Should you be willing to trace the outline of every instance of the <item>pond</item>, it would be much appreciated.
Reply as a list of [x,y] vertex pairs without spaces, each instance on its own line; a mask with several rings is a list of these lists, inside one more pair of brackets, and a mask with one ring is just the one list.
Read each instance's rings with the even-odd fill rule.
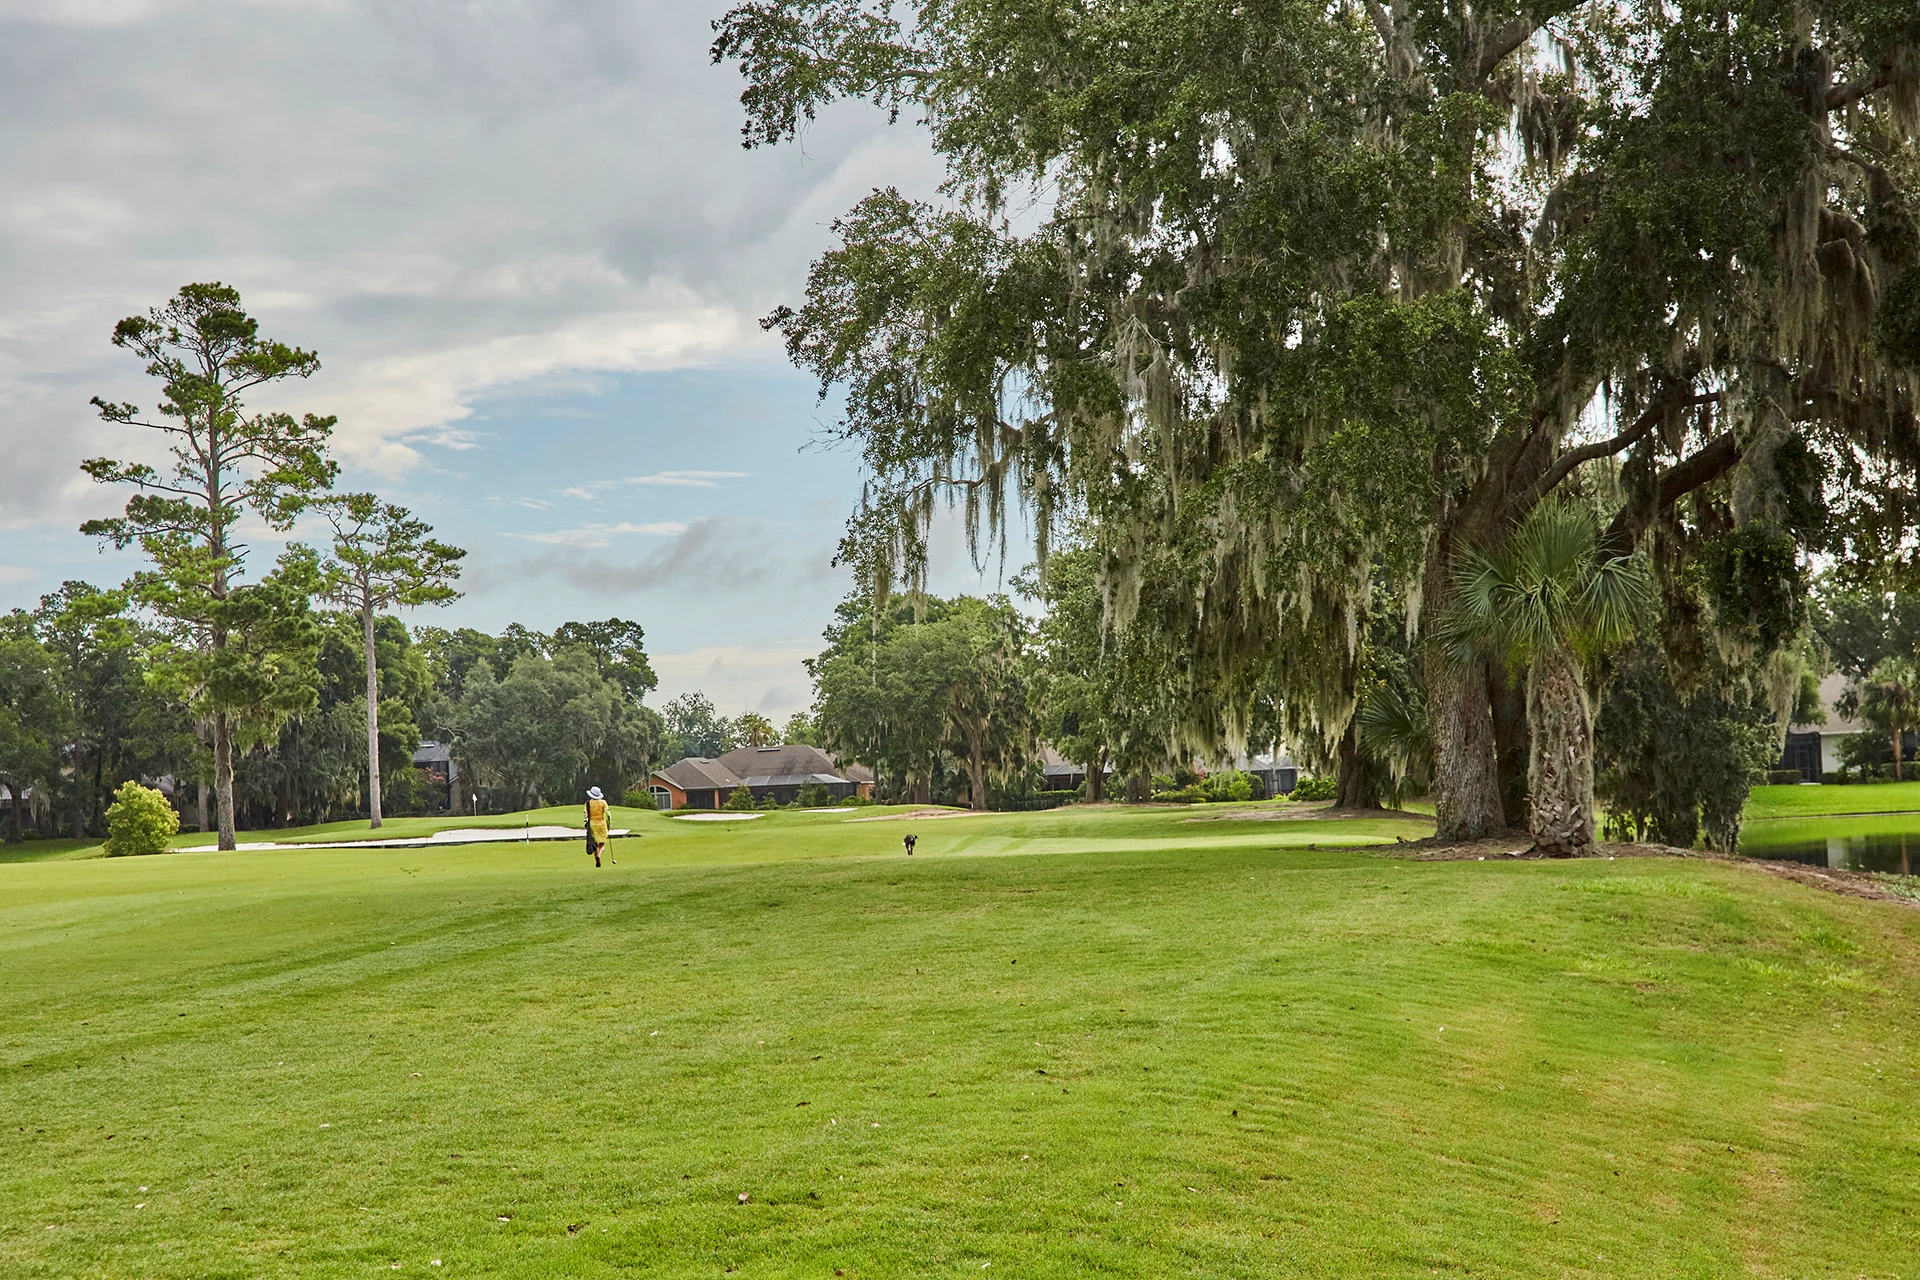
[[1786,860],[1844,869],[1911,874],[1920,869],[1920,812],[1750,820],[1743,826],[1738,852],[1749,857]]

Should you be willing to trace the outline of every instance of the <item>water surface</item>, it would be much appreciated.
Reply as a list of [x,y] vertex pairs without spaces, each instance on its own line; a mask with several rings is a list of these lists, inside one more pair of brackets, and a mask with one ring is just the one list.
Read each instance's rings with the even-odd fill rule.
[[1743,827],[1738,852],[1751,857],[1786,860],[1843,869],[1912,874],[1920,867],[1920,813],[1893,813],[1872,815],[1750,820]]

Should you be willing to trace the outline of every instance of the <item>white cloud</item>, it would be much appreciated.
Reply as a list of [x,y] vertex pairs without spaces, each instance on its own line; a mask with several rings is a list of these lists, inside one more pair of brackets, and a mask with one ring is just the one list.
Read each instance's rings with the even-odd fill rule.
[[627,478],[623,483],[634,485],[647,485],[710,488],[717,487],[716,482],[722,479],[745,478],[749,473],[734,471],[695,471],[665,471],[654,474]]
[[615,480],[594,481],[562,490],[563,496],[581,500],[595,499],[609,489],[624,485],[712,489],[718,487],[718,480],[747,478],[749,473],[735,471],[672,470]]
[[778,722],[811,704],[812,690],[803,662],[820,651],[820,643],[795,643],[763,647],[721,646],[680,653],[651,655],[650,660],[661,681],[654,701],[661,704],[680,694],[696,689],[708,695],[722,713],[731,716],[752,710]]
[[539,533],[509,534],[505,536],[554,545],[584,548],[600,548],[610,546],[614,537],[628,535],[676,536],[687,532],[688,524],[678,522],[658,522],[639,524],[622,522],[614,524],[593,525],[570,529]]
[[[753,319],[798,292],[831,220],[876,184],[926,191],[938,178],[921,135],[860,108],[826,112],[803,146],[742,152],[735,74],[708,64],[709,23],[725,0],[517,0],[513,3],[415,6],[372,0],[0,0],[0,168],[9,176],[0,234],[0,410],[13,451],[0,482],[0,524],[70,523],[90,512],[72,470],[89,453],[147,456],[153,443],[94,421],[87,397],[154,399],[136,361],[106,342],[115,320],[161,302],[186,280],[220,279],[239,287],[268,335],[319,350],[324,368],[312,381],[258,397],[261,407],[338,414],[337,451],[349,466],[387,479],[418,468],[431,451],[501,446],[471,421],[476,399],[515,385],[604,371],[645,371],[781,359]],[[661,472],[635,484],[698,487],[729,475]]]
[[0,584],[17,584],[34,580],[40,574],[35,570],[27,567],[8,565],[0,565]]

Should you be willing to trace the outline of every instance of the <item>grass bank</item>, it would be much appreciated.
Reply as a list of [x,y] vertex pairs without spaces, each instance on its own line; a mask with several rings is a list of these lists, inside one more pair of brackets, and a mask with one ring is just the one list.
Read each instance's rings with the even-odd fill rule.
[[1336,823],[1194,824],[1168,814],[1066,813],[919,822],[920,856],[897,855],[899,825],[785,814],[738,826],[645,818],[648,832],[598,873],[568,844],[183,855],[0,866],[0,1071],[9,1105],[0,1143],[0,1272],[10,1276],[438,1276],[1083,1276],[1908,1274],[1920,1247],[1913,1207],[1920,1091],[1908,1012],[1920,994],[1920,912],[1829,896],[1711,861],[1402,864],[1380,849],[1326,848],[1342,839],[1391,837]]
[[1897,812],[1920,812],[1920,782],[1801,786],[1797,785],[1754,787],[1745,814],[1747,820]]

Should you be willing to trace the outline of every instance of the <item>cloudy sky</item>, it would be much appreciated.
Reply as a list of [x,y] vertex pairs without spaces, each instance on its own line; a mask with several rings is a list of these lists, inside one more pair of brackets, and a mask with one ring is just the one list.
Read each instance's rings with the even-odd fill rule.
[[[133,556],[99,552],[75,527],[124,500],[79,475],[82,457],[149,452],[138,432],[97,422],[88,398],[154,400],[134,358],[107,342],[115,320],[161,302],[184,282],[219,279],[239,289],[267,335],[319,351],[323,371],[273,398],[272,407],[336,414],[344,483],[405,502],[470,553],[466,597],[429,620],[488,629],[621,615],[644,624],[666,695],[703,687],[726,709],[783,715],[809,700],[800,665],[848,584],[828,559],[860,480],[856,457],[816,442],[832,412],[754,321],[796,295],[834,217],[879,184],[930,194],[940,175],[921,134],[856,107],[828,114],[798,146],[742,151],[735,72],[707,63],[711,21],[725,5],[676,0],[0,0],[0,398],[0,607],[27,605],[68,577],[120,581]],[[949,538],[940,585],[951,591],[980,583]]]

